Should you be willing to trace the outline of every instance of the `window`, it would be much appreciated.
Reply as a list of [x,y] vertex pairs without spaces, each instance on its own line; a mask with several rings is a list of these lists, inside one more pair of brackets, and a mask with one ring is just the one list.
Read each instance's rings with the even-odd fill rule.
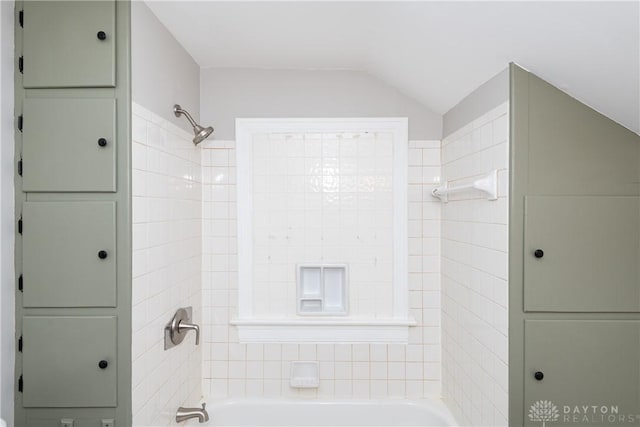
[[407,342],[408,326],[416,322],[408,318],[407,293],[407,119],[383,118],[361,119],[237,119],[236,146],[238,181],[238,241],[239,317],[231,322],[238,325],[240,341],[284,342],[289,341],[341,342]]

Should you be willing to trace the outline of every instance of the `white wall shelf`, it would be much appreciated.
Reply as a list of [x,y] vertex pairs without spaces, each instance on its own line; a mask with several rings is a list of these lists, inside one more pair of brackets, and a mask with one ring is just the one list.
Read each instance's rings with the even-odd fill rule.
[[340,342],[359,343],[408,343],[409,327],[417,325],[416,321],[412,319],[364,319],[352,320],[323,318],[321,319],[301,319],[281,320],[271,319],[231,320],[230,323],[238,327],[238,334],[240,342],[246,343],[251,342],[275,343],[288,342],[307,342],[330,343]]

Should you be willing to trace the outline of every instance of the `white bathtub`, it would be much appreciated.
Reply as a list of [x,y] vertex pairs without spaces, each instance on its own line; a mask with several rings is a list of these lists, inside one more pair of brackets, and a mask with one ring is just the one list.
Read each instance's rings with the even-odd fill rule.
[[[347,401],[281,400],[259,399],[261,400],[234,400],[214,402],[206,406],[211,419],[205,426],[288,426],[292,427],[319,426],[367,426],[371,427],[394,426],[456,426],[455,422],[444,404],[438,401],[429,400],[419,401],[397,400],[365,401]],[[199,425],[192,422],[188,425]]]

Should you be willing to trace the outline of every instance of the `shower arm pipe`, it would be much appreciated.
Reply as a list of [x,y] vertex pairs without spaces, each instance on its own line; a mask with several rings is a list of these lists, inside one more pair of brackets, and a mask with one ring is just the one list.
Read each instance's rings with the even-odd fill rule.
[[192,126],[194,134],[193,142],[196,146],[203,141],[213,133],[214,131],[213,127],[209,126],[208,127],[204,127],[198,124],[189,113],[185,110],[178,104],[174,104],[173,111],[175,116],[178,117],[184,115]]
[[498,199],[497,178],[498,174],[498,170],[494,170],[482,178],[476,179],[473,183],[449,188],[446,182],[444,186],[436,188],[432,190],[432,195],[445,203],[448,202],[448,196],[449,194],[472,189],[481,191],[487,194],[489,200],[494,201]]
[[185,115],[185,116],[193,127],[199,126],[198,125],[192,117],[189,112],[177,106],[174,106],[174,113],[176,117],[180,117],[180,115]]

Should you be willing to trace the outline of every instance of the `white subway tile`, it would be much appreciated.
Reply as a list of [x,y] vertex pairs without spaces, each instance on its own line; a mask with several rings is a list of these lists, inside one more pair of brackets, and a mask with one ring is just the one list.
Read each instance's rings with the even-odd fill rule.
[[384,380],[371,380],[370,382],[371,398],[386,398],[388,391],[388,383],[386,379]]
[[[200,225],[194,230],[184,226],[183,218],[192,218],[198,224],[202,214],[202,195],[200,186],[193,183],[191,170],[200,171],[199,152],[184,132],[180,136],[166,132],[172,126],[139,105],[133,104],[132,136],[134,140],[132,155],[133,220],[134,224],[133,241],[133,293],[134,363],[132,368],[134,408],[133,417],[135,425],[167,424],[170,420],[164,415],[173,412],[176,406],[195,403],[185,401],[200,394],[202,390],[210,390],[214,387],[204,378],[222,374],[220,367],[212,361],[212,345],[204,340],[205,336],[222,339],[226,334],[225,329],[209,330],[204,334],[201,347],[181,346],[169,352],[164,351],[160,331],[179,307],[190,306],[194,307],[194,317],[198,322],[201,308],[201,254],[202,250]],[[170,383],[174,370],[188,373],[187,380],[173,383],[170,388],[176,392],[168,401],[165,386]],[[185,156],[195,159],[193,165],[185,161]],[[185,147],[174,151],[172,146]]]
[[354,379],[352,383],[353,391],[353,396],[358,399],[366,399],[370,398],[370,383],[369,379]]
[[336,379],[334,382],[334,389],[335,397],[341,397],[345,398],[353,396],[353,384],[352,380],[340,380]]
[[450,182],[465,183],[494,169],[499,169],[499,200],[494,202],[470,193],[461,193],[451,198],[449,203],[442,206],[442,315],[445,320],[443,324],[442,367],[441,372],[438,339],[432,329],[424,339],[431,344],[425,346],[424,369],[424,395],[434,394],[432,388],[442,376],[444,398],[453,403],[451,407],[459,422],[471,425],[507,425],[506,418],[508,399],[506,391],[508,380],[507,355],[508,351],[507,322],[508,287],[507,283],[508,251],[507,223],[508,219],[508,104],[503,104],[448,137],[443,143],[443,178]]

